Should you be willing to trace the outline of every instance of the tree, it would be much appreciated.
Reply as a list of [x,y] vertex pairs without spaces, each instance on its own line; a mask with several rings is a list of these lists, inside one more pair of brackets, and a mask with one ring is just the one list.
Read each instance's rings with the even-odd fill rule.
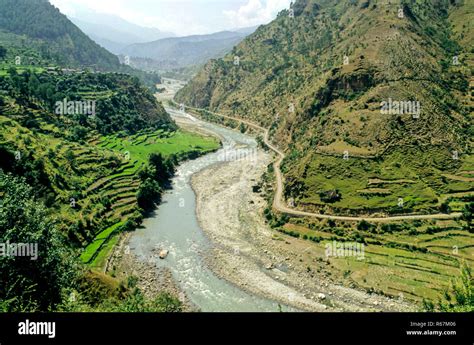
[[0,59],[6,58],[5,57],[7,52],[6,48],[5,48],[2,46],[0,46]]
[[33,73],[29,78],[28,85],[28,89],[30,96],[33,96],[38,94],[40,90],[40,82],[37,76]]
[[79,125],[77,125],[72,128],[72,130],[70,136],[69,136],[72,141],[80,142],[84,140],[86,137],[88,133],[88,129],[86,127]]
[[448,201],[443,202],[440,206],[440,212],[447,214],[449,214],[451,211],[451,209],[449,205],[450,201],[446,200]]
[[139,189],[137,193],[137,200],[138,204],[143,210],[148,211],[152,210],[155,205],[155,202],[158,202],[161,194],[161,189],[159,184],[154,180],[149,178],[140,184]]
[[471,203],[466,204],[462,212],[462,218],[469,224],[467,225],[471,225],[474,213],[474,202],[469,202]]
[[443,295],[439,300],[436,307],[434,302],[428,300],[424,300],[423,303],[426,310],[431,311],[438,310],[444,312],[474,312],[474,278],[470,267],[466,263],[462,263],[460,269],[460,276],[451,282],[450,289],[445,291]]
[[363,220],[358,223],[357,228],[359,230],[366,231],[376,227],[374,225],[370,223],[365,220]]
[[[31,187],[26,184],[24,178],[20,178],[4,173],[0,169],[0,193],[3,194],[0,200],[0,243],[5,244],[6,255],[0,256],[0,302],[0,310],[8,312],[15,311],[47,311],[54,308],[61,300],[61,289],[74,283],[76,269],[72,254],[68,252],[61,236],[56,228],[53,220],[49,217],[44,205],[34,200],[34,194]],[[29,254],[21,256],[13,251],[14,246],[20,244],[27,244],[29,249]]]
[[73,151],[69,148],[66,151],[64,156],[68,163],[70,167],[73,167],[75,163],[75,156]]
[[337,190],[327,190],[329,191],[324,191],[319,193],[320,198],[322,202],[329,203],[333,203],[341,200],[342,197],[340,192]]
[[106,303],[106,309],[109,309],[114,312],[179,312],[183,309],[181,303],[179,300],[168,293],[164,292],[161,293],[151,300],[147,300],[141,291],[137,287],[123,300],[118,303],[115,301],[111,303],[108,308]]
[[159,182],[163,186],[169,179],[174,173],[174,164],[171,158],[164,159],[161,153],[152,153],[149,158],[150,165],[155,169],[155,180]]

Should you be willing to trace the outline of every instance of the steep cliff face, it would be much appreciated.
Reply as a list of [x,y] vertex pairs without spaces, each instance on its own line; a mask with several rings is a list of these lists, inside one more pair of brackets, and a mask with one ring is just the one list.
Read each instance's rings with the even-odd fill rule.
[[282,11],[272,23],[262,27],[233,49],[232,53],[222,59],[210,61],[177,96],[178,101],[191,105],[254,120],[270,128],[274,141],[289,153],[286,166],[287,177],[300,181],[303,161],[307,165],[316,159],[315,154],[329,154],[342,157],[345,151],[354,156],[388,158],[384,155],[396,152],[411,152],[417,156],[423,152],[439,152],[445,168],[451,166],[451,152],[456,151],[468,155],[471,147],[469,139],[473,133],[469,106],[465,106],[472,66],[473,29],[468,19],[474,5],[467,1],[442,1],[430,2],[415,0],[391,1],[323,0],[299,0],[288,10]]

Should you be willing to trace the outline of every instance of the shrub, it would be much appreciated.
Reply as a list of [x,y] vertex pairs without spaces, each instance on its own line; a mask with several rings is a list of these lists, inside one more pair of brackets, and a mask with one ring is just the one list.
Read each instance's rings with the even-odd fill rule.
[[339,192],[338,190],[330,190],[328,191],[324,191],[320,193],[319,194],[321,201],[327,203],[333,203],[341,200],[342,196]]
[[357,228],[358,230],[362,230],[365,231],[370,230],[376,227],[374,225],[370,223],[365,220],[362,220],[362,221],[358,223]]
[[474,278],[471,269],[467,264],[463,263],[460,268],[460,276],[451,281],[450,289],[445,291],[442,297],[438,301],[437,305],[433,302],[429,300],[423,300],[423,303],[426,310],[431,311],[438,310],[444,312],[474,312]]

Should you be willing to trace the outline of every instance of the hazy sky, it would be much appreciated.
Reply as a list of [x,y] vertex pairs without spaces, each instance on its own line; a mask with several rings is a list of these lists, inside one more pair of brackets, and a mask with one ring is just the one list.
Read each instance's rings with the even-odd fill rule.
[[79,11],[88,10],[116,15],[131,22],[142,26],[155,27],[163,31],[171,31],[178,35],[201,34],[214,32],[229,29],[253,26],[270,22],[278,12],[285,8],[289,8],[291,0],[50,0],[51,3],[60,9],[62,13],[72,16]]

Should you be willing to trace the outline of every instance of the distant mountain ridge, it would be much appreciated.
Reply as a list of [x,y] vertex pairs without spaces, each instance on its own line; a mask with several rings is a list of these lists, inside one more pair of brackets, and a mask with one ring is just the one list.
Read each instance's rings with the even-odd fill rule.
[[151,59],[164,69],[175,69],[203,64],[212,58],[217,58],[223,56],[227,53],[247,36],[249,32],[253,32],[254,28],[250,28],[246,30],[243,28],[242,32],[228,31],[223,31],[211,34],[168,38],[157,40],[152,42],[135,44],[128,46],[121,50],[121,54],[144,59]]
[[170,32],[164,32],[154,28],[143,27],[129,22],[117,16],[106,14],[81,11],[68,18],[97,43],[111,52],[115,54],[119,54],[123,48],[131,44],[149,42],[164,38],[176,36]]

